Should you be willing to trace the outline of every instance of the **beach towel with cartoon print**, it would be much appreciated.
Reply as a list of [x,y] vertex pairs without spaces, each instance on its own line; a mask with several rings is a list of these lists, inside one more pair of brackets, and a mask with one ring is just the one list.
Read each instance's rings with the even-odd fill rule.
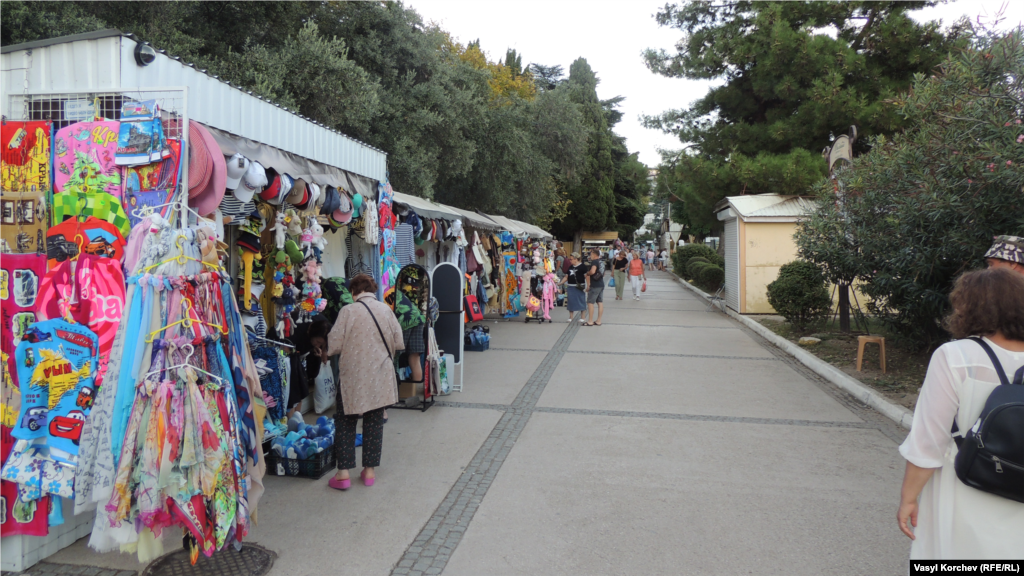
[[95,373],[98,359],[99,341],[96,334],[81,324],[71,324],[62,319],[51,319],[31,325],[16,350],[16,362],[22,397],[21,413],[12,434],[16,439],[29,440],[44,438],[54,461],[73,464],[77,461],[78,444],[84,423],[92,406],[95,395]]

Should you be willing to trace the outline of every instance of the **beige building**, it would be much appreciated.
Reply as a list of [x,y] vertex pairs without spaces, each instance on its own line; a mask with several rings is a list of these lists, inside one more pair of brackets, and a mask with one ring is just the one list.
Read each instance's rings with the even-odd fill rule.
[[793,237],[799,220],[815,210],[815,202],[812,197],[764,194],[727,197],[715,206],[716,217],[725,224],[721,239],[725,254],[725,304],[740,313],[751,314],[771,314],[775,313],[767,298],[767,285],[776,279],[781,266],[797,259],[797,247]]

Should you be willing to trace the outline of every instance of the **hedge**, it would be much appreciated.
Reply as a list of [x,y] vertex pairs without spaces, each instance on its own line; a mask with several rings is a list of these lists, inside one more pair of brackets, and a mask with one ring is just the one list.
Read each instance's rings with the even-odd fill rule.
[[806,261],[798,260],[782,266],[777,279],[767,286],[768,300],[777,313],[783,316],[798,330],[803,330],[813,323],[828,316],[832,304],[822,271],[816,264]]
[[710,264],[711,262],[706,258],[698,256],[692,258],[687,262],[685,267],[687,272],[686,277],[689,279],[696,279],[699,277],[697,272],[698,264],[705,263]]
[[723,268],[712,264],[709,264],[701,269],[699,280],[702,285],[710,291],[717,291],[724,281],[725,273]]

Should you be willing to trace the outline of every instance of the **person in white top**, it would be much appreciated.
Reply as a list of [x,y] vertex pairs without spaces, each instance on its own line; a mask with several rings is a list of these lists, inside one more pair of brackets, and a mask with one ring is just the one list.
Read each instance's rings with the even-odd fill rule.
[[932,356],[914,413],[911,431],[899,451],[907,461],[897,518],[899,527],[912,541],[910,559],[991,559],[1024,558],[1024,504],[970,487],[958,479],[953,465],[958,449],[950,432],[955,419],[960,431],[968,431],[978,419],[990,394],[1000,383],[990,358],[977,342],[964,338],[981,335],[991,346],[1007,374],[1012,376],[1024,363],[1024,276],[1003,268],[990,268],[967,273],[958,279],[950,296],[953,311],[947,319],[947,327],[957,340],[944,344]]
[[656,262],[655,258],[656,254],[652,249],[648,249],[647,254],[646,252],[647,262],[651,271],[656,270]]

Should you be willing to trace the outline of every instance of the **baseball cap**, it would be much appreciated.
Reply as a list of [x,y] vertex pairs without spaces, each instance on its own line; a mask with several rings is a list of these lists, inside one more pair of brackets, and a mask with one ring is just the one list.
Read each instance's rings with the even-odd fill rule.
[[238,184],[234,189],[233,194],[235,198],[244,203],[250,202],[255,194],[263,189],[268,183],[265,170],[259,162],[250,162],[246,171],[240,178]]
[[260,194],[261,199],[268,202],[277,197],[280,192],[281,182],[281,178],[277,171],[273,168],[266,168],[265,173],[268,183]]
[[280,184],[278,193],[276,197],[267,200],[268,203],[274,205],[281,205],[284,200],[289,194],[294,185],[295,180],[289,175],[284,173],[280,175]]
[[238,186],[240,181],[250,167],[250,161],[239,153],[236,153],[227,160],[226,165],[226,180],[225,187],[229,190],[234,190]]
[[294,180],[292,187],[285,200],[290,205],[297,206],[303,203],[306,198],[307,190],[307,184],[305,180],[300,178]]

